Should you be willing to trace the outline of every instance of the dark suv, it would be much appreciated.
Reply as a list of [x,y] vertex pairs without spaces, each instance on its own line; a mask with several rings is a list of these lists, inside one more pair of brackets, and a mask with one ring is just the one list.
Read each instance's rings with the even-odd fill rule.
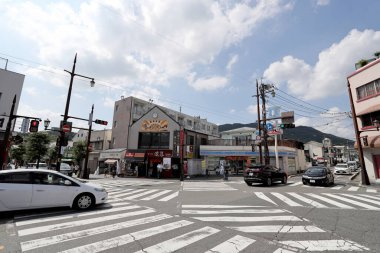
[[253,165],[244,170],[244,180],[246,184],[250,186],[254,183],[262,183],[268,186],[272,185],[273,182],[277,181],[281,181],[281,183],[286,184],[288,176],[287,175],[284,171],[271,165]]

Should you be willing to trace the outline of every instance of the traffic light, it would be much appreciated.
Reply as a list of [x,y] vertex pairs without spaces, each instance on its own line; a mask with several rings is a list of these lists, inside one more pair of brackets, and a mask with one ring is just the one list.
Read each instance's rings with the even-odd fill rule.
[[29,130],[29,132],[38,132],[39,122],[38,120],[31,120]]
[[101,120],[97,119],[94,121],[96,124],[106,125],[109,123],[106,121]]
[[288,128],[295,128],[295,124],[280,124],[281,129]]

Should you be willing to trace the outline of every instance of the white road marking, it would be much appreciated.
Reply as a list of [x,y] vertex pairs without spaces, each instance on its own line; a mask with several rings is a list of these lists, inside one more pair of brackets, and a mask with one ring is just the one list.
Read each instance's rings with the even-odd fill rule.
[[347,202],[351,204],[357,205],[370,210],[380,210],[380,208],[378,207],[373,206],[363,203],[350,199],[343,197],[327,193],[322,193],[324,194],[331,197]]
[[168,193],[172,191],[170,190],[163,190],[159,192],[148,197],[142,199],[140,199],[145,201],[147,200],[151,200],[158,197]]
[[371,193],[377,193],[377,190],[375,189],[366,189],[366,192]]
[[206,253],[237,253],[249,246],[251,244],[255,242],[255,241],[256,240],[238,235],[233,237],[211,249],[205,252]]
[[179,192],[177,191],[165,197],[158,200],[159,201],[168,201],[176,197],[178,197]]
[[349,188],[348,187],[348,191],[358,191],[359,187],[353,186]]
[[363,197],[358,196],[349,194],[340,194],[342,195],[353,198],[364,201],[370,203],[378,205],[380,205],[380,201],[378,201],[370,199]]
[[182,208],[202,208],[209,209],[207,208],[214,209],[220,209],[237,208],[255,208],[268,207],[266,206],[243,206],[225,205],[182,205]]
[[318,232],[318,233],[322,232],[326,232],[325,231],[315,226],[303,226],[273,225],[268,225],[266,226],[229,226],[228,228],[234,229],[242,232],[249,233],[303,233],[308,232],[313,233]]
[[71,232],[43,238],[36,239],[29,241],[21,242],[21,247],[23,252],[26,251],[48,246],[69,241],[87,237],[99,234],[106,233],[118,230],[140,225],[158,221],[170,218],[172,218],[172,216],[165,214],[161,214],[154,216],[146,217],[134,220],[129,220],[125,222],[98,227],[93,228],[79,231],[75,232]]
[[293,247],[301,249],[308,251],[361,251],[365,250],[369,251],[370,249],[351,241],[345,240],[311,240],[307,241],[279,241],[280,243]]
[[[107,250],[124,245],[139,240],[162,233],[170,231],[182,227],[192,224],[193,223],[189,221],[183,220],[159,226],[154,227],[124,235],[105,240],[90,244],[67,250],[60,253],[92,253],[99,252]],[[144,250],[143,252],[148,252]]]
[[275,251],[272,253],[294,253],[294,251],[287,250],[285,249],[280,248]]
[[116,198],[114,197],[120,198],[124,198],[122,197],[130,195],[140,192],[147,190],[145,189],[137,189],[139,190],[134,190],[127,193],[114,194],[110,194],[110,196]]
[[277,204],[264,194],[265,193],[259,192],[255,192],[255,195],[259,198],[269,202],[277,206],[279,204]]
[[210,227],[206,227],[199,229],[182,235],[174,238],[152,246],[136,252],[137,253],[161,253],[174,252],[186,246],[205,238],[219,232],[220,230]]
[[231,222],[252,222],[271,221],[302,221],[301,219],[295,216],[270,216],[252,217],[248,217],[224,216],[220,216],[218,217],[191,217],[191,218],[203,221],[210,221]]
[[380,200],[380,197],[377,197],[363,194],[359,194],[359,195],[369,198],[377,200]]
[[19,230],[18,232],[19,236],[24,236],[28,235],[41,233],[45,232],[49,232],[57,230],[75,227],[97,223],[107,221],[123,218],[156,212],[152,209],[146,209],[144,210],[127,213],[123,213],[119,214],[100,217],[95,218],[91,218],[77,221],[73,221],[57,224],[48,225],[39,227],[35,227],[27,229]]
[[337,185],[333,187],[330,189],[337,190],[342,189],[344,186]]
[[316,207],[319,208],[327,208],[327,206],[322,204],[318,202],[304,197],[296,193],[292,192],[288,193],[288,194],[306,203]]
[[287,204],[287,205],[292,206],[302,206],[301,204],[297,203],[292,200],[288,198],[282,194],[274,192],[270,193],[275,196],[279,199]]
[[109,213],[113,212],[129,210],[138,208],[142,208],[141,207],[136,205],[132,205],[132,206],[121,207],[117,208],[112,208],[103,210],[99,210],[87,212],[77,213],[73,214],[69,214],[51,217],[48,217],[33,219],[22,221],[15,222],[17,227],[33,224],[51,221],[56,221],[66,219],[83,217],[93,215]]
[[151,189],[153,190],[149,190],[141,193],[135,194],[131,196],[124,198],[125,199],[129,200],[139,198],[139,197],[147,195],[155,192],[159,190],[157,189]]
[[328,198],[311,193],[305,193],[310,196],[321,200],[325,202],[341,208],[351,209],[355,209],[354,207],[346,205],[342,203],[332,200]]
[[243,214],[245,213],[250,214],[275,213],[282,213],[287,212],[289,211],[278,209],[243,209],[235,210],[237,209],[234,209],[230,210],[182,210],[182,214],[203,214],[201,215],[208,214],[225,214],[229,213],[234,214]]
[[302,182],[297,182],[295,183],[294,183],[288,186],[297,186],[303,184]]

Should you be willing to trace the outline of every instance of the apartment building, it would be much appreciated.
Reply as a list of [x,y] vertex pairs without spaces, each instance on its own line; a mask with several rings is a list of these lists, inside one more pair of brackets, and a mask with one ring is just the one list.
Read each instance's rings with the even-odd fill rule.
[[[347,78],[350,91],[352,95],[352,103],[356,113],[357,119],[352,119],[357,121],[361,144],[362,143],[364,160],[369,179],[371,183],[380,182],[380,133],[378,127],[380,116],[380,59],[377,59],[358,69]],[[357,143],[355,145],[357,148]]]

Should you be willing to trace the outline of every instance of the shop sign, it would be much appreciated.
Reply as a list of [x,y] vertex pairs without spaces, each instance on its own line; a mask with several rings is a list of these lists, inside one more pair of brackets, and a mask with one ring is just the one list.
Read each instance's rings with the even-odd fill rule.
[[147,152],[146,150],[146,155],[148,158],[163,157],[172,157],[172,151],[170,150],[148,150]]
[[168,129],[168,120],[143,120],[142,125],[141,123],[141,128],[140,130],[144,132],[154,132],[167,131]]

